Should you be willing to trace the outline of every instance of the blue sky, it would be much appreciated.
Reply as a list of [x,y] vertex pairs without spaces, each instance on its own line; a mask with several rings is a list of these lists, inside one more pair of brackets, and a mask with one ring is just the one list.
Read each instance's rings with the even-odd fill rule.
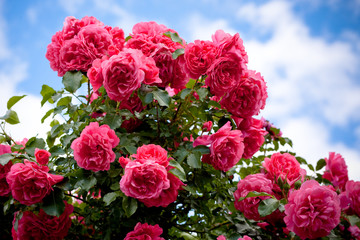
[[158,0],[152,1],[142,0],[138,1],[92,0],[35,0],[31,1],[11,0],[0,0],[0,111],[4,112],[7,99],[13,95],[27,94],[28,96],[17,107],[22,123],[15,128],[8,128],[15,138],[30,137],[38,133],[42,134],[45,128],[39,125],[40,119],[46,108],[40,109],[40,87],[44,83],[59,89],[61,80],[50,68],[45,56],[46,48],[55,32],[61,30],[65,17],[70,15],[80,18],[86,15],[94,16],[106,24],[123,28],[127,35],[136,22],[154,20],[178,31],[181,36],[189,42],[198,39],[209,39],[218,28],[233,34],[239,32],[249,56],[249,67],[262,73],[268,85],[269,97],[266,108],[260,114],[276,124],[282,129],[284,135],[294,140],[294,151],[312,162],[327,156],[331,150],[342,154],[350,167],[350,178],[360,180],[360,135],[360,0],[299,0],[287,1],[281,0],[257,1],[235,0],[193,0],[173,1]]

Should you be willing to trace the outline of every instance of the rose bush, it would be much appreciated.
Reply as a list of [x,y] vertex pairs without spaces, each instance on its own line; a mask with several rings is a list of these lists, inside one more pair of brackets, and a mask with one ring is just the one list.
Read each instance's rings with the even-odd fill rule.
[[[0,200],[2,207],[0,211],[0,238],[5,239],[157,239],[195,240],[200,239],[300,239],[329,238],[356,239],[360,225],[359,198],[359,183],[348,178],[345,160],[340,154],[330,153],[329,158],[321,159],[314,166],[293,152],[292,143],[281,131],[267,120],[257,116],[265,106],[268,94],[265,80],[260,73],[247,69],[248,57],[239,34],[232,35],[218,29],[208,41],[198,39],[188,43],[174,30],[157,22],[141,22],[134,25],[130,34],[126,36],[120,27],[107,26],[95,18],[86,16],[81,19],[67,17],[61,30],[54,34],[47,48],[46,56],[52,69],[62,78],[63,88],[56,90],[45,84],[41,88],[42,104],[54,104],[41,120],[51,118],[50,128],[45,139],[28,136],[21,141],[12,138],[5,125],[19,123],[17,114],[11,107],[25,96],[13,96],[7,103],[7,112],[0,119]],[[309,169],[307,176],[304,167]]]

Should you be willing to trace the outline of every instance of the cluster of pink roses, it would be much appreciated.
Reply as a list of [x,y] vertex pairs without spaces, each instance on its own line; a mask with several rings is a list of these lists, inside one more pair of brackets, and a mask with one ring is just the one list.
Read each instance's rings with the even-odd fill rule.
[[160,207],[158,206],[166,207],[177,199],[178,192],[184,184],[181,181],[178,177],[177,177],[168,171],[172,168],[169,164],[168,152],[159,145],[150,144],[148,145],[144,145],[138,148],[136,153],[131,156],[134,160],[128,158],[120,157],[119,161],[123,168],[125,168],[125,172],[120,181],[120,188],[127,196],[135,198],[144,203],[148,207]]
[[157,225],[150,225],[146,223],[142,224],[140,222],[136,224],[133,231],[129,232],[124,239],[125,240],[140,240],[144,239],[149,240],[166,240],[163,238],[159,236],[163,233],[163,232],[162,228]]
[[[275,153],[269,158],[265,158],[263,163],[264,173],[252,174],[239,181],[237,188],[234,194],[235,198],[235,207],[244,214],[245,217],[258,221],[262,220],[274,225],[278,223],[279,220],[286,224],[287,230],[293,231],[302,239],[308,238],[313,239],[326,236],[340,223],[340,216],[342,211],[350,215],[355,214],[360,216],[360,203],[359,199],[360,193],[360,182],[347,181],[347,168],[344,160],[341,155],[331,152],[328,159],[325,159],[326,163],[326,169],[323,177],[331,181],[334,186],[323,186],[314,180],[305,180],[306,171],[300,168],[300,165],[294,156],[287,153]],[[262,217],[259,215],[258,208],[261,201],[270,198],[270,196],[248,197],[240,201],[240,197],[246,197],[248,193],[253,191],[265,193],[273,196],[279,200],[283,198],[287,199],[284,214],[277,210],[268,216]],[[295,190],[295,182],[302,182],[300,189]],[[338,195],[334,188],[335,186],[341,193]],[[280,182],[284,186],[278,186]],[[290,190],[284,192],[283,189]]]

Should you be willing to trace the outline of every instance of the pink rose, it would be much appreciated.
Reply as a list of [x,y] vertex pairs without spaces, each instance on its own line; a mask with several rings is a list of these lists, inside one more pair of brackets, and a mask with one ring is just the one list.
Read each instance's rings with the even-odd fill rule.
[[150,161],[161,165],[165,167],[169,165],[170,158],[168,158],[168,153],[165,149],[158,145],[152,144],[147,144],[149,145],[144,145],[140,147],[137,149],[137,153],[132,155],[132,157],[136,159],[136,161],[143,163]]
[[103,83],[107,93],[110,99],[120,102],[129,98],[133,91],[138,89],[141,85],[145,78],[145,73],[143,69],[142,70],[143,63],[141,60],[143,56],[140,50],[130,49],[125,49],[117,55],[112,56],[101,64],[103,77],[104,81]]
[[112,36],[106,29],[101,26],[91,25],[87,25],[89,26],[84,27],[79,31],[77,36],[82,42],[91,56],[93,60],[97,58],[102,58],[102,57],[107,55],[108,51],[107,50],[109,46],[113,44],[112,40]]
[[209,70],[205,73],[209,76],[205,79],[205,84],[210,87],[210,92],[215,95],[220,97],[228,92],[232,91],[237,88],[241,81],[241,78],[245,69],[241,65],[241,58],[237,55],[233,53],[230,53],[216,59],[208,69]]
[[[236,240],[253,240],[251,238],[246,235],[245,234],[243,238],[239,238]],[[217,237],[217,240],[226,240],[226,237],[223,235],[221,235]]]
[[218,48],[216,46],[213,42],[209,41],[195,40],[194,43],[189,43],[185,48],[184,57],[186,62],[186,66],[189,72],[190,77],[197,80],[200,76],[205,74],[215,59],[219,54]]
[[65,41],[61,49],[60,50],[59,60],[61,69],[65,72],[78,70],[79,71],[89,71],[87,70],[91,67],[92,61],[96,58],[88,50],[82,41],[78,38],[72,38],[72,39]]
[[43,149],[40,149],[36,148],[35,151],[35,157],[37,162],[42,165],[47,165],[49,160],[49,158],[51,155],[51,153]]
[[[134,114],[135,112],[139,113],[143,111],[145,108],[142,104],[141,100],[138,96],[136,92],[134,92],[134,94],[128,98],[128,99],[121,102],[119,108],[122,109],[126,109],[130,111],[130,112]],[[121,127],[127,130],[127,132],[131,132],[135,130],[137,127],[141,125],[142,121],[133,116],[128,120],[124,120],[121,125]],[[125,119],[125,117],[122,118]]]
[[262,130],[262,121],[254,118],[251,118],[251,125],[248,127],[244,129],[238,129],[242,131],[244,139],[244,153],[242,157],[246,159],[250,159],[255,153],[259,151],[260,148],[263,144],[265,140],[264,135],[265,137],[266,132],[263,128]]
[[306,170],[301,168],[299,163],[294,156],[288,153],[275,153],[269,158],[264,158],[263,166],[266,170],[269,178],[276,182],[280,177],[283,182],[287,181],[286,182],[292,187],[293,187],[296,181],[300,180],[303,181],[306,175]]
[[155,36],[164,33],[168,31],[172,31],[172,32],[174,31],[168,28],[164,25],[163,24],[159,24],[153,21],[149,21],[151,22],[140,22],[134,25],[132,29],[133,34],[144,34],[152,36]]
[[230,52],[230,53],[234,53],[238,55],[240,57],[241,61],[242,68],[247,68],[245,67],[248,61],[248,57],[244,47],[242,39],[240,37],[239,33],[237,33],[233,36],[232,36],[228,33],[226,33],[222,30],[217,30],[213,36],[212,34],[212,39],[216,46],[220,49],[221,53],[222,56]]
[[147,199],[155,198],[159,197],[163,190],[170,188],[170,182],[167,176],[167,171],[165,167],[154,162],[150,161],[142,163],[136,161],[132,161],[127,164],[125,168],[125,172],[124,176],[120,179],[120,188],[127,196],[139,199],[141,201],[146,202]]
[[65,238],[71,225],[71,220],[70,215],[73,211],[73,206],[65,202],[65,208],[63,213],[59,217],[47,215],[42,208],[37,215],[30,211],[23,212],[23,216],[18,221],[17,226],[17,230],[14,229],[14,225],[16,221],[16,217],[17,213],[15,213],[14,218],[12,232],[12,236],[14,240],[31,239],[49,239],[60,240]]
[[103,84],[104,78],[103,80],[102,70],[101,66],[102,62],[108,60],[108,57],[104,57],[100,59],[95,59],[92,64],[92,67],[88,70],[87,75],[93,88],[93,91],[95,92],[99,91],[98,90]]
[[328,180],[333,184],[335,188],[339,188],[343,191],[348,180],[348,173],[347,166],[344,159],[340,154],[336,154],[335,152],[330,152],[329,154],[329,158],[325,158],[326,164],[325,173],[324,171],[323,178]]
[[163,233],[162,227],[161,229],[158,224],[154,225],[150,225],[146,223],[142,224],[139,222],[138,222],[135,227],[133,231],[129,232],[124,239],[125,240],[166,240],[163,238],[159,236]]
[[[167,177],[170,182],[170,186],[169,188],[162,191],[160,195],[156,198],[151,198],[141,201],[148,207],[166,207],[177,199],[178,193],[178,191],[182,189],[182,188],[185,184],[177,177],[171,173],[168,172],[168,173]],[[170,170],[172,167],[168,166],[166,170]]]
[[22,204],[27,205],[31,205],[42,201],[42,199],[52,191],[52,185],[53,185],[62,181],[63,177],[59,175],[48,174],[49,168],[45,166],[40,166],[33,162],[31,162],[25,159],[23,163],[17,163],[12,166],[6,177],[6,179],[10,187],[13,198],[17,200]]
[[225,94],[220,103],[226,109],[234,115],[238,117],[247,118],[251,117],[258,114],[262,108],[264,109],[267,97],[266,84],[262,76],[254,71],[249,70],[244,72],[241,78],[242,79],[238,81],[238,85]]
[[[9,161],[7,164],[3,165],[0,164],[0,196],[8,196],[11,191],[8,184],[6,180],[6,177],[11,168],[12,164],[13,165],[12,161]],[[11,147],[8,145],[0,144],[0,155],[7,153],[11,153]]]
[[334,229],[339,223],[341,211],[339,198],[335,192],[326,186],[321,186],[316,180],[310,180],[303,183],[300,189],[290,192],[288,202],[285,206],[285,216],[284,220],[288,229],[296,234],[303,239],[308,238],[313,239],[327,236],[333,228]]
[[356,225],[352,225],[354,226],[350,226],[348,229],[348,230],[354,238],[355,239],[359,240],[360,238],[360,230],[358,226]]
[[115,154],[112,149],[118,145],[120,141],[116,135],[114,130],[110,129],[108,125],[99,126],[98,122],[91,122],[82,132],[79,138],[76,139],[72,142],[71,147],[74,151],[74,158],[77,163],[80,167],[85,169],[95,171],[93,172],[108,170],[110,169],[110,163],[115,160]]
[[194,142],[193,145],[195,147],[199,145],[210,145],[210,154],[202,155],[202,160],[203,162],[211,164],[215,169],[223,171],[227,171],[229,170],[238,163],[242,156],[244,151],[244,145],[241,131],[237,130],[231,130],[230,122],[228,122],[223,126],[215,133],[211,135],[206,135],[198,137]]
[[345,191],[340,194],[341,206],[346,212],[349,215],[355,214],[360,217],[360,181],[355,181],[351,180],[346,183],[345,187]]
[[74,38],[79,32],[82,28],[89,25],[102,26],[103,26],[103,23],[96,19],[95,17],[91,16],[90,17],[88,16],[83,17],[81,20],[74,18],[76,17],[69,16],[65,18],[65,20],[62,31],[64,35],[64,39],[67,40]]
[[110,34],[111,34],[113,43],[115,48],[119,50],[120,52],[123,48],[125,43],[124,31],[118,27],[115,27],[113,28],[109,26],[105,29],[107,29]]
[[207,121],[209,122],[205,122],[202,127],[202,130],[206,132],[210,132],[212,128],[213,123],[211,122],[213,121]]
[[257,173],[259,174],[254,174],[246,176],[245,178],[239,181],[237,185],[237,189],[234,193],[235,201],[235,208],[242,212],[246,218],[251,219],[257,221],[265,219],[259,215],[258,208],[260,201],[266,199],[270,198],[269,196],[253,197],[249,197],[243,200],[239,201],[240,197],[246,197],[248,193],[253,191],[260,192],[264,192],[269,194],[274,195],[272,190],[273,184],[271,180],[267,179],[265,175],[261,173]]
[[60,50],[63,44],[63,33],[62,31],[58,31],[52,36],[52,40],[50,44],[47,47],[46,58],[49,60],[51,69],[58,72],[58,76],[62,76],[64,75],[66,71],[63,69],[62,69],[59,57],[60,55]]

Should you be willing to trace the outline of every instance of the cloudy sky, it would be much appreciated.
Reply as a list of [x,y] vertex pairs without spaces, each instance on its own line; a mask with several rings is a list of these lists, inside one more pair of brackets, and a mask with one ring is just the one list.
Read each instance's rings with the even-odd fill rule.
[[40,89],[44,83],[57,89],[61,88],[61,79],[50,68],[45,56],[46,48],[55,32],[61,30],[65,17],[70,15],[80,19],[86,15],[96,17],[107,25],[118,26],[128,34],[135,23],[142,21],[156,21],[178,31],[180,35],[189,42],[198,39],[209,39],[218,28],[232,34],[239,32],[249,56],[249,68],[261,72],[267,82],[269,96],[266,109],[260,114],[280,127],[284,135],[292,139],[294,143],[294,152],[312,162],[325,157],[332,151],[342,154],[349,166],[350,179],[360,180],[360,13],[360,0],[354,0],[271,0],[267,1],[227,0],[188,0],[176,1],[154,0],[125,1],[107,0],[35,0],[31,1],[11,0],[0,0],[0,116],[5,113],[7,99],[14,95],[28,94],[16,107],[22,123],[14,127],[8,129],[15,139],[20,139],[38,134],[42,135],[49,128],[40,125],[40,120],[47,108],[40,108]]

